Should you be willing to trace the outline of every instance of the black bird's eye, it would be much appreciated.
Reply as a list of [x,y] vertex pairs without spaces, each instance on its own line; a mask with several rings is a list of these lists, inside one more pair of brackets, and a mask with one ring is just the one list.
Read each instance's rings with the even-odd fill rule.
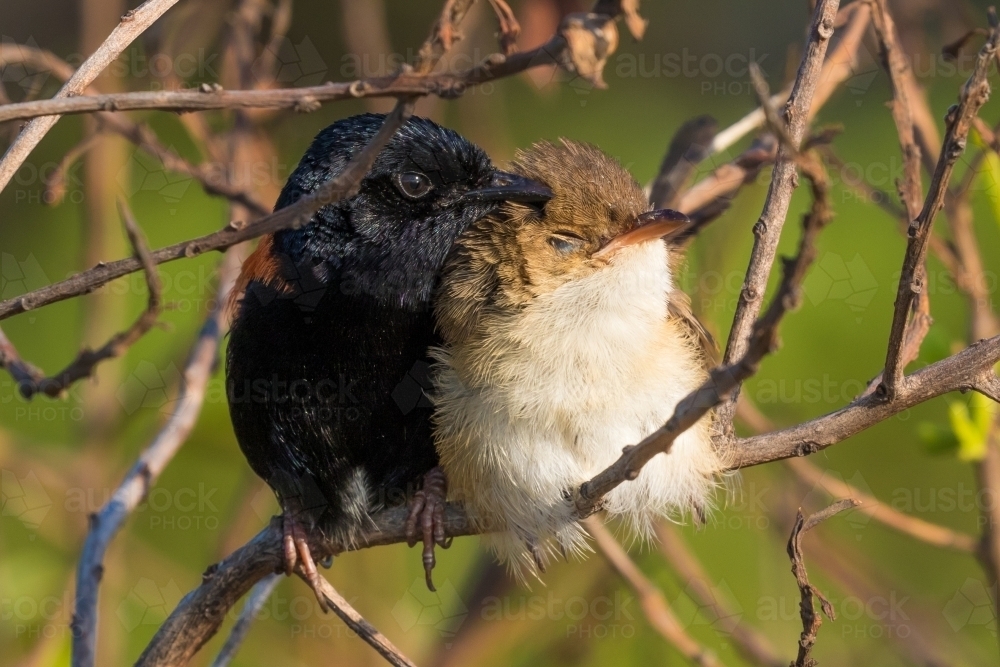
[[571,234],[560,234],[548,237],[548,243],[559,253],[565,255],[569,254],[580,249],[584,243],[583,239]]
[[403,195],[411,199],[418,199],[423,197],[429,193],[433,188],[432,182],[425,174],[418,172],[405,172],[397,175],[396,182],[398,188]]

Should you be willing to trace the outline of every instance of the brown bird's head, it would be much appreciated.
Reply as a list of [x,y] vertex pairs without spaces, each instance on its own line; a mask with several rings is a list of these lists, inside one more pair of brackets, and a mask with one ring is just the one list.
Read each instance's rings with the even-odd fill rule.
[[[437,305],[438,325],[446,341],[461,341],[489,315],[517,308],[573,282],[603,292],[644,289],[642,276],[663,282],[661,274],[666,271],[664,288],[670,290],[668,254],[661,241],[685,229],[689,223],[683,214],[664,209],[651,211],[641,187],[620,163],[592,145],[563,140],[560,144],[541,142],[517,154],[511,166],[512,172],[546,185],[554,195],[543,207],[511,203],[473,225],[460,237],[445,268]],[[630,286],[615,278],[627,278],[634,282]]]

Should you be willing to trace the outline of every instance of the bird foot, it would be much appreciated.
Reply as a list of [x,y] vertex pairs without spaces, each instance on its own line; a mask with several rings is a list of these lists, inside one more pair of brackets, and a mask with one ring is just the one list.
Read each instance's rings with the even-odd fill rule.
[[306,531],[302,523],[291,514],[286,512],[282,517],[283,541],[285,568],[286,575],[291,576],[298,566],[312,589],[323,612],[330,611],[320,585],[320,577],[308,543]]
[[410,503],[410,510],[405,526],[405,532],[409,546],[414,546],[418,540],[417,531],[418,523],[422,533],[423,551],[423,561],[427,586],[430,591],[436,591],[432,579],[432,571],[436,564],[435,545],[445,549],[451,547],[452,539],[445,536],[444,510],[446,505],[447,481],[443,471],[440,467],[436,467],[425,474],[422,489],[416,493]]

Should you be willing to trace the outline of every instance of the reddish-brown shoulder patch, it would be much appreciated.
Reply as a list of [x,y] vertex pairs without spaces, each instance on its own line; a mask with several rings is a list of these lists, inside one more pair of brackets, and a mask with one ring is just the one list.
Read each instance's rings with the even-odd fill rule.
[[236,307],[250,283],[254,281],[276,288],[283,292],[288,291],[288,286],[280,272],[280,259],[275,255],[273,236],[269,234],[261,237],[256,248],[246,259],[242,265],[241,272],[230,295],[228,306],[231,312],[235,312]]

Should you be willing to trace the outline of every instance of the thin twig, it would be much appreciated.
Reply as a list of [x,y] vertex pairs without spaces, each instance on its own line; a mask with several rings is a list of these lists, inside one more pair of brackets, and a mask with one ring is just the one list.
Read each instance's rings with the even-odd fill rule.
[[[891,401],[903,384],[905,335],[910,312],[919,293],[926,289],[922,268],[925,262],[934,219],[942,207],[955,162],[963,152],[972,121],[989,96],[990,88],[987,76],[995,56],[1000,33],[1000,25],[993,25],[989,39],[979,53],[972,73],[962,90],[958,105],[949,110],[944,145],[932,178],[928,194],[920,212],[910,225],[908,242],[900,277],[887,349],[884,377],[876,393]],[[991,22],[996,24],[996,14],[991,14]]]
[[[854,498],[862,502],[861,511],[879,523],[935,547],[948,548],[967,553],[975,553],[977,548],[976,539],[970,535],[902,513],[874,496],[861,490],[837,477],[829,476],[815,464],[804,458],[792,458],[785,461],[790,470],[805,484],[813,488],[820,488],[836,499]],[[757,433],[763,434],[775,431],[777,427],[752,403],[742,395],[737,407],[737,418]]]
[[[66,100],[82,92],[136,39],[154,22],[179,0],[147,0],[142,5],[125,13],[120,22],[97,50],[86,59],[56,94],[55,100]],[[0,192],[5,188],[28,156],[59,119],[59,115],[35,114],[36,118],[23,129],[9,147],[0,162]]]
[[119,211],[127,235],[136,255],[135,259],[143,268],[149,295],[146,308],[127,330],[114,335],[107,343],[97,350],[83,349],[66,368],[50,377],[37,374],[31,379],[17,377],[16,373],[12,372],[18,382],[18,390],[27,400],[39,393],[52,397],[60,396],[70,385],[79,380],[90,377],[99,363],[120,356],[154,326],[161,310],[161,284],[155,264],[152,259],[144,237],[126,203],[119,199]]
[[975,554],[977,547],[977,542],[975,538],[967,534],[902,513],[873,496],[838,478],[832,477],[805,458],[787,459],[786,464],[800,480],[814,488],[820,488],[835,498],[843,499],[852,498],[861,502],[860,511],[868,515],[874,520],[924,543],[937,547],[952,549],[965,553]]
[[[232,222],[222,229],[210,234],[153,251],[150,256],[153,263],[159,264],[183,258],[189,258],[214,250],[224,249],[250,239],[280,230],[301,227],[322,207],[354,195],[360,182],[383,147],[412,112],[412,103],[399,104],[388,116],[372,141],[350,161],[343,171],[308,196],[303,197],[291,205],[247,224]],[[130,258],[99,265],[65,280],[0,303],[0,319],[90,292],[110,281],[133,272],[142,266],[138,259]]]
[[255,585],[248,596],[243,608],[222,648],[213,661],[210,667],[227,667],[236,655],[250,628],[257,615],[266,603],[274,589],[283,578],[281,574],[274,573],[264,578]]
[[647,578],[597,516],[591,516],[582,522],[586,529],[594,539],[598,548],[608,561],[636,593],[646,619],[654,629],[691,662],[702,667],[723,667],[719,659],[688,634],[669,605],[660,589]]
[[[380,632],[366,620],[350,604],[346,599],[342,597],[324,576],[318,578],[321,591],[328,605],[341,620],[363,640],[371,646],[391,664],[395,667],[417,667]],[[300,571],[296,572],[307,584],[310,580]]]
[[818,631],[822,623],[822,618],[815,610],[813,598],[818,598],[823,612],[831,621],[836,619],[833,607],[823,594],[809,582],[802,551],[801,540],[804,534],[823,521],[840,512],[858,505],[858,501],[847,499],[835,503],[805,519],[800,508],[787,545],[787,552],[792,563],[792,571],[800,591],[800,612],[803,628],[798,644],[798,654],[791,667],[812,667],[818,663],[809,657],[816,640]]
[[[771,184],[761,217],[754,226],[754,244],[744,284],[739,297],[723,361],[731,366],[747,354],[755,328],[754,324],[762,306],[765,290],[792,195],[797,182],[795,161],[786,148],[780,148],[773,172]],[[832,34],[839,0],[820,0],[816,6],[804,55],[785,109],[785,118],[793,144],[798,145],[805,135],[807,119],[829,41]],[[719,416],[724,428],[730,429],[735,406],[735,393],[719,411]]]

